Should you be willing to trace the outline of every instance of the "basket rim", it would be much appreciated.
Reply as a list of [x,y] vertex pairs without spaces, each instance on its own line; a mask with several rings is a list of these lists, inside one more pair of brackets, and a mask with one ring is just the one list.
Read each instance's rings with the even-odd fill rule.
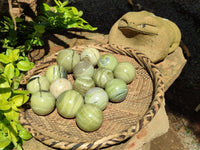
[[[97,149],[105,147],[108,147],[115,144],[118,144],[123,141],[131,137],[141,130],[142,128],[152,121],[152,120],[157,113],[160,108],[161,104],[164,103],[164,84],[161,73],[160,72],[154,63],[152,63],[150,59],[140,52],[132,48],[128,47],[120,46],[113,44],[91,44],[87,45],[80,45],[69,48],[72,49],[77,50],[77,48],[81,48],[92,47],[106,51],[111,51],[122,55],[126,55],[136,60],[140,65],[146,69],[153,81],[153,89],[154,87],[153,95],[153,99],[151,103],[149,108],[144,115],[137,123],[132,125],[132,126],[125,130],[116,134],[110,135],[93,142],[69,142],[60,140],[56,140],[51,137],[43,135],[43,134],[39,132],[31,126],[31,125],[26,119],[25,114],[25,110],[21,110],[19,117],[19,120],[22,125],[37,139],[43,143],[55,148],[68,149]],[[51,57],[52,55],[56,55],[60,52],[55,53],[48,56],[46,57]],[[41,64],[37,64],[34,68],[39,66]]]

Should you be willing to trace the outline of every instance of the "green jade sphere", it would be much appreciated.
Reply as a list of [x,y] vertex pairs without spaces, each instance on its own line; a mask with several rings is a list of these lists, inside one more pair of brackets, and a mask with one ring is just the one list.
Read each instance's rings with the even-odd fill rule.
[[41,75],[37,75],[33,76],[29,79],[27,84],[26,86],[28,91],[33,94],[34,93],[42,90],[44,91],[48,91],[50,86],[50,84],[48,80],[45,76]]
[[98,65],[99,68],[105,68],[109,69],[113,71],[117,65],[118,63],[117,59],[114,55],[110,54],[105,54],[103,55],[99,58]]
[[92,78],[90,77],[78,77],[75,81],[74,80],[73,89],[77,91],[83,96],[85,96],[86,92],[91,88],[95,87],[95,84]]
[[49,92],[45,91],[39,91],[33,94],[32,95],[30,100],[30,104],[33,111],[35,113],[39,115],[46,115],[53,111],[55,107],[55,99],[53,95]]
[[135,68],[131,63],[127,62],[120,62],[116,67],[114,71],[114,75],[116,79],[117,78],[124,80],[127,84],[132,82],[136,75],[136,70]]
[[73,69],[74,77],[75,79],[79,77],[92,77],[94,73],[94,68],[92,64],[87,61],[80,61]]
[[50,86],[50,91],[54,96],[56,98],[63,92],[67,90],[71,90],[72,89],[72,85],[70,81],[65,78],[59,78],[55,80],[54,80]]
[[128,88],[126,84],[123,80],[119,79],[114,79],[110,81],[106,84],[105,90],[107,93],[111,102],[122,102],[126,97],[128,93]]
[[79,128],[83,130],[84,131],[91,132],[96,130],[99,129],[103,121],[103,114],[102,110],[95,105],[93,104],[84,104],[79,110],[77,113],[76,118],[76,122]]
[[97,86],[103,88],[105,88],[106,83],[114,78],[114,74],[113,73],[110,69],[104,68],[99,68],[95,70],[93,77],[94,81],[96,85]]
[[65,69],[61,66],[57,65],[51,65],[53,66],[49,66],[46,71],[45,74],[46,77],[50,83],[50,84],[55,80],[59,78],[67,78],[67,73]]
[[84,103],[84,102],[83,98],[81,94],[74,90],[68,90],[62,93],[62,94],[58,96],[56,103],[56,107],[59,114],[64,117],[67,118],[74,118],[76,114],[79,109]]
[[89,89],[86,94],[85,97],[85,102],[86,104],[89,103],[95,104],[97,106],[102,110],[104,110],[106,107],[108,103],[109,99],[107,94],[104,89],[98,87],[94,87],[94,88]]
[[81,60],[85,60],[90,62],[93,66],[96,66],[98,61],[100,57],[100,53],[99,52],[96,48],[88,47],[89,48],[85,48],[81,53]]
[[74,50],[70,49],[65,49],[60,52],[59,53],[57,57],[57,61],[58,65],[62,66],[66,69],[67,73],[72,73],[73,69],[76,64],[80,62],[80,57],[78,53]]

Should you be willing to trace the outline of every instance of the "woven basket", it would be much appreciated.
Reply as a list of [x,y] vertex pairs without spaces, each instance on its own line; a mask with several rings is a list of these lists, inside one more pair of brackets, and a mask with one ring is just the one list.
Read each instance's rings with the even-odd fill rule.
[[[85,47],[94,47],[98,49],[101,54],[107,53],[111,53],[116,56],[119,62],[124,61],[132,62],[136,69],[136,77],[132,83],[128,85],[129,90],[128,95],[124,101],[120,103],[109,103],[107,107],[103,112],[104,116],[104,120],[102,126],[97,131],[91,132],[85,132],[79,129],[76,124],[74,119],[64,119],[58,114],[56,108],[51,114],[44,116],[39,116],[33,113],[32,109],[26,109],[20,113],[19,119],[22,125],[37,139],[43,143],[55,148],[66,149],[98,149],[111,146],[115,144],[118,144],[128,139],[138,132],[154,118],[160,107],[160,103],[164,103],[164,84],[160,73],[153,63],[141,53],[132,49],[113,45],[95,44],[97,45],[77,46],[72,48],[80,53]],[[56,64],[56,58],[58,53],[46,57],[36,65],[33,69],[28,72],[23,81],[22,84],[26,84],[28,79],[32,76],[38,74],[44,74],[44,73],[48,66]],[[73,79],[72,75],[68,75],[68,79],[73,83]]]

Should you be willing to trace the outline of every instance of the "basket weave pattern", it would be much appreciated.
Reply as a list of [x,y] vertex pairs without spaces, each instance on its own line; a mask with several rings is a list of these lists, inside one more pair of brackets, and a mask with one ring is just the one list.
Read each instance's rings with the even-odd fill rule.
[[[27,109],[21,112],[19,119],[23,126],[36,138],[42,142],[54,148],[69,149],[96,149],[117,144],[129,138],[139,131],[153,119],[160,107],[160,104],[164,102],[164,84],[160,73],[153,63],[142,54],[130,48],[120,47],[115,45],[101,44],[95,44],[97,45],[79,46],[73,47],[72,49],[76,50],[80,53],[85,47],[94,47],[98,49],[101,54],[107,53],[111,53],[116,56],[119,62],[124,61],[132,62],[136,69],[136,78],[132,83],[128,85],[129,90],[128,95],[124,101],[120,103],[109,103],[106,109],[103,113],[104,115],[104,120],[102,126],[97,131],[91,132],[85,132],[79,129],[76,124],[75,119],[65,119],[58,114],[56,109],[50,114],[46,116],[39,116],[33,113],[31,109]],[[48,66],[56,64],[56,58],[58,53],[46,57],[31,70],[27,74],[21,84],[26,84],[30,77],[37,74],[44,74],[44,73]],[[73,76],[68,74],[68,78],[73,84]]]

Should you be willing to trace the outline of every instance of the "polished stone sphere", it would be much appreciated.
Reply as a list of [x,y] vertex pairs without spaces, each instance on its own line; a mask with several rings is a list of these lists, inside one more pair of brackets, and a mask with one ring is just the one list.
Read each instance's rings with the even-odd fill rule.
[[127,84],[132,82],[136,75],[136,70],[135,68],[131,63],[127,62],[121,62],[115,67],[114,72],[114,74],[115,78],[119,78],[125,81]]
[[57,65],[51,65],[53,66],[49,66],[46,71],[45,74],[46,77],[50,83],[50,84],[55,80],[59,78],[67,78],[67,73],[65,69],[64,68],[64,67]]
[[85,96],[86,92],[91,88],[95,87],[95,84],[92,78],[90,77],[79,77],[74,81],[73,88],[74,90],[78,91],[81,95]]
[[62,94],[58,96],[56,103],[56,107],[59,114],[64,117],[67,118],[74,118],[76,114],[79,109],[84,103],[84,102],[83,98],[81,94],[74,90],[68,90],[62,93]]
[[95,48],[91,47],[88,47],[84,49],[81,53],[81,60],[86,60],[90,62],[93,66],[97,65],[97,63],[100,57],[100,55],[99,51]]
[[41,75],[37,75],[33,76],[29,79],[27,84],[26,86],[28,91],[33,94],[34,93],[42,90],[44,91],[48,91],[50,86],[50,84],[48,80],[45,76]]
[[93,104],[84,104],[79,110],[76,115],[76,122],[79,128],[83,130],[84,131],[91,132],[96,130],[99,129],[103,121],[103,114],[102,110],[95,105]]
[[92,77],[94,73],[94,68],[92,64],[87,61],[80,61],[73,69],[74,78],[77,79],[75,78],[82,77]]
[[50,87],[50,91],[54,96],[56,98],[63,92],[67,90],[71,90],[72,89],[72,85],[70,81],[65,78],[59,78],[55,80],[51,83]]
[[104,110],[106,107],[108,103],[109,99],[107,94],[104,89],[98,87],[94,87],[94,88],[89,89],[86,94],[85,97],[85,103],[90,103],[94,104],[100,108],[102,110]]
[[99,68],[95,70],[93,77],[94,81],[96,85],[97,86],[103,88],[105,88],[106,83],[114,78],[114,74],[113,73],[110,69],[104,68]]
[[113,71],[117,65],[118,64],[118,60],[117,59],[114,55],[110,54],[105,54],[103,55],[99,58],[98,65],[99,68],[105,68],[109,69]]
[[39,91],[33,94],[32,95],[30,99],[30,105],[34,113],[38,114],[39,115],[46,115],[50,113],[54,110],[55,106],[55,98],[50,92],[44,91]]
[[122,102],[126,97],[128,93],[128,88],[126,83],[121,79],[114,79],[110,81],[106,84],[105,90],[107,93],[111,102]]
[[80,57],[78,53],[74,50],[70,49],[65,49],[60,52],[59,53],[57,57],[57,61],[58,65],[59,65],[65,68],[67,72],[68,73],[72,73],[72,71],[75,65],[80,62]]

